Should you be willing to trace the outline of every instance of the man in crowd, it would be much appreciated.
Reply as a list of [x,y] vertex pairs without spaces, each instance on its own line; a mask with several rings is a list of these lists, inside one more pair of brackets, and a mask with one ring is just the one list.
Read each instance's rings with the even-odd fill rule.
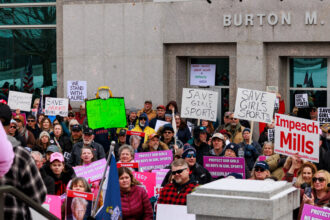
[[166,109],[164,105],[160,105],[156,108],[157,110],[156,111],[157,115],[156,118],[151,119],[153,120],[150,120],[149,126],[154,129],[155,129],[155,128],[157,121],[157,120],[164,121],[165,121],[165,113]]
[[229,119],[232,121],[224,128],[231,134],[231,138],[230,141],[237,144],[241,143],[243,141],[243,137],[242,133],[245,127],[243,127],[240,123],[238,118],[234,118],[234,113],[231,113]]
[[152,109],[152,101],[150,100],[146,100],[144,104],[144,108],[139,111],[138,111],[137,115],[140,116],[144,113],[147,115],[149,121],[156,117],[156,111]]
[[191,193],[196,186],[197,188],[198,184],[197,183],[190,179],[189,173],[190,171],[187,162],[183,159],[177,159],[172,162],[171,166],[172,178],[173,178],[172,183],[170,183],[164,186],[161,191],[160,194],[158,201],[159,205],[160,204],[186,205],[187,201],[187,195]]
[[261,153],[262,151],[261,147],[258,142],[252,141],[251,139],[252,143],[250,145],[250,141],[251,131],[249,128],[245,128],[243,131],[243,142],[242,142],[238,145],[244,149],[244,157],[249,170],[250,171],[251,171],[253,167],[255,162]]
[[75,118],[79,123],[80,124],[82,125],[83,124],[86,117],[86,110],[85,103],[82,103],[80,106],[79,112],[76,112]]
[[119,154],[118,156],[119,150],[119,149],[122,145],[126,144],[126,140],[127,136],[126,133],[126,129],[122,128],[122,130],[121,128],[118,134],[118,140],[115,146],[114,151],[116,159],[117,162],[119,159]]
[[149,120],[146,113],[142,113],[139,117],[139,120],[138,125],[137,125],[131,130],[137,132],[141,132],[145,133],[144,139],[144,143],[146,143],[148,139],[151,134],[155,133],[155,130],[149,126]]
[[154,133],[150,135],[148,141],[142,145],[142,148],[143,152],[149,152],[158,151],[169,150],[168,146],[165,143],[161,142],[159,136],[155,133]]
[[40,128],[37,126],[36,125],[36,119],[32,114],[27,117],[27,123],[26,128],[33,133],[35,139],[37,139],[39,136],[41,132]]
[[80,125],[76,124],[77,125],[73,125],[71,128],[71,141],[73,145],[77,143],[82,141],[82,129]]
[[93,129],[86,127],[83,132],[83,141],[76,143],[73,147],[69,164],[70,164],[73,166],[81,165],[81,151],[83,146],[89,146],[93,149],[93,153],[96,161],[97,160],[104,158],[105,158],[105,153],[103,148],[100,144],[95,142],[94,140]]
[[132,108],[129,110],[128,119],[127,117],[127,122],[128,130],[132,130],[135,126],[138,118],[137,117],[137,110],[136,108]]
[[179,149],[183,149],[183,143],[175,137],[174,136],[174,130],[171,124],[166,124],[163,129],[162,132],[162,137],[159,139],[163,142],[169,147],[169,149],[173,151],[173,155],[177,154],[176,153]]
[[203,156],[207,156],[208,155],[210,150],[210,146],[207,143],[207,133],[206,128],[202,126],[197,126],[199,127],[195,127],[193,133],[194,138],[193,143],[194,144],[190,145],[196,149],[197,159],[197,163],[203,166]]
[[218,126],[218,127],[215,132],[219,132],[221,130],[225,129],[226,125],[227,126],[230,122],[231,124],[230,115],[233,113],[228,111],[226,112],[225,113],[223,119],[224,123]]
[[33,133],[26,129],[26,127],[24,125],[24,117],[21,115],[16,115],[14,118],[14,119],[17,123],[17,128],[18,134],[24,138],[25,143],[27,147],[32,148],[34,147],[35,143],[35,139]]

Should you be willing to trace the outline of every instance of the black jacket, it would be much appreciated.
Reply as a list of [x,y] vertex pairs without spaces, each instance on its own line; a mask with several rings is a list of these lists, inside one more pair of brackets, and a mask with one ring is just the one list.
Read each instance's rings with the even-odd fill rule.
[[[81,165],[81,150],[83,146],[83,142],[79,142],[75,144],[74,144],[69,162],[70,165],[73,166]],[[93,150],[94,157],[95,155],[95,160],[99,160],[100,159],[105,158],[105,153],[102,145],[93,141],[90,147],[92,147],[94,151]]]
[[209,152],[211,149],[209,145],[203,142],[198,147],[194,142],[191,146],[195,148],[196,150],[196,157],[197,163],[203,166],[203,157],[209,155]]

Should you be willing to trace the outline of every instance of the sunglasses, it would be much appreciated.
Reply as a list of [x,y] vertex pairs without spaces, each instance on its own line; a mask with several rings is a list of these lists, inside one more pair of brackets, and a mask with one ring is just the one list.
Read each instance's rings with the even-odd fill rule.
[[196,158],[196,154],[187,154],[186,158],[192,158],[192,157]]
[[141,121],[142,120],[146,121],[148,119],[144,118],[140,118],[139,120]]
[[26,120],[29,122],[35,122],[35,120]]
[[18,127],[14,126],[10,126],[10,128],[12,128],[16,129]]
[[258,167],[256,169],[255,167],[255,172],[264,172],[265,170],[265,169]]
[[325,178],[321,177],[320,178],[314,177],[313,176],[312,181],[315,182],[319,181],[320,183],[325,181]]
[[188,168],[183,168],[185,169],[176,170],[178,171],[174,171],[170,172],[172,173],[172,175],[180,174],[185,170]]

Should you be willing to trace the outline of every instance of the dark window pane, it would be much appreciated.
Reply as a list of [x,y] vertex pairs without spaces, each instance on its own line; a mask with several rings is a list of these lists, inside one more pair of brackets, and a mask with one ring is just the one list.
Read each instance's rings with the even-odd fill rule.
[[327,88],[327,59],[321,58],[294,58],[290,60],[290,87],[299,88]]
[[54,6],[50,7],[40,7],[18,8],[0,8],[0,25],[29,25],[50,24],[55,24],[56,22],[56,8],[57,7]]
[[[47,94],[51,93],[51,90],[56,91],[57,82],[56,67],[56,29],[32,29],[30,30],[0,30],[0,89],[1,87],[0,94],[1,98],[8,95],[8,88],[14,90],[38,93],[39,88],[45,88],[44,92]],[[28,80],[32,80],[31,88],[27,87],[29,86]]]
[[316,90],[308,91],[295,90],[291,90],[290,93],[290,110],[291,112],[295,104],[295,94],[308,94],[308,99],[310,107],[327,107],[327,91],[320,91]]

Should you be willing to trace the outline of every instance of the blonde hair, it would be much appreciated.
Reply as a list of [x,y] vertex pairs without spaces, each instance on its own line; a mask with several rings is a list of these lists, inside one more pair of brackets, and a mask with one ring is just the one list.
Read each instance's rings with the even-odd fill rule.
[[[318,171],[312,176],[315,177],[315,175],[319,173],[323,173],[325,177],[325,183],[326,181],[324,189],[328,192],[329,191],[329,187],[327,186],[330,182],[330,175],[328,171],[324,170],[320,170]],[[312,188],[314,188],[314,184],[312,180]]]
[[274,155],[274,146],[272,142],[268,141],[264,142],[262,149],[262,155],[264,155],[264,149],[266,145],[270,145],[272,149],[272,155]]
[[303,180],[302,173],[304,169],[305,167],[306,169],[306,167],[311,169],[312,171],[312,175],[314,176],[317,171],[317,170],[316,166],[312,163],[311,162],[307,162],[303,164],[302,165],[299,170],[297,174],[298,175],[296,183],[294,184],[296,187],[300,187],[305,181]]

